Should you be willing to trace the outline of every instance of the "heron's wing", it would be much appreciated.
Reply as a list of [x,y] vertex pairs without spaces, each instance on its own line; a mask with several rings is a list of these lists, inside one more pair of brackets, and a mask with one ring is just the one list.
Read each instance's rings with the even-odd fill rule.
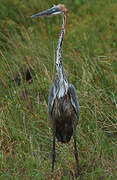
[[52,119],[52,110],[55,98],[55,86],[53,84],[52,87],[51,87],[48,99],[48,111],[50,119]]
[[78,99],[75,88],[71,83],[69,86],[69,91],[71,99],[71,102],[76,112],[77,117],[79,120],[79,114],[80,116],[79,109],[79,104]]

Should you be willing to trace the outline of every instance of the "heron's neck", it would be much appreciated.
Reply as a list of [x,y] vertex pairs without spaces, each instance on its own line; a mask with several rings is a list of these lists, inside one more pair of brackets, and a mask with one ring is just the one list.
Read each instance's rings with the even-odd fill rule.
[[64,69],[62,65],[62,59],[61,55],[62,51],[62,44],[65,31],[65,27],[66,23],[65,24],[66,20],[64,15],[63,19],[63,23],[59,39],[58,44],[57,51],[56,66],[56,84],[58,92],[58,96],[59,98],[64,96],[67,92],[68,88],[68,81],[65,70]]
[[62,44],[64,36],[65,30],[65,16],[63,16],[63,23],[60,35],[58,43],[57,50],[56,65],[56,73],[58,77],[58,78],[62,78],[63,74],[62,58],[61,56],[62,52]]

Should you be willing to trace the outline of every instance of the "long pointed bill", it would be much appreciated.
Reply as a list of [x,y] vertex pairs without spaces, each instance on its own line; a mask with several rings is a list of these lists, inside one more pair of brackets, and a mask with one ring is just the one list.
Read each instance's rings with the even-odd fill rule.
[[56,6],[55,6],[50,9],[44,11],[37,14],[32,15],[31,18],[40,17],[45,16],[49,16],[54,15],[61,14],[61,13],[60,9]]

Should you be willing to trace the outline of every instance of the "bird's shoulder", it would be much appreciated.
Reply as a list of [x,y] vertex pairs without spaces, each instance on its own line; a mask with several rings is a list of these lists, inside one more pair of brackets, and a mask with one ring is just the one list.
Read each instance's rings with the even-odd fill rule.
[[55,92],[55,88],[54,84],[53,84],[50,89],[50,91],[48,99],[48,112],[51,119],[52,116],[52,110],[55,98],[56,97]]
[[79,114],[80,116],[79,109],[79,103],[78,98],[75,87],[71,84],[69,84],[69,86],[68,90],[71,100],[71,102],[76,112],[77,116],[78,120],[79,118]]

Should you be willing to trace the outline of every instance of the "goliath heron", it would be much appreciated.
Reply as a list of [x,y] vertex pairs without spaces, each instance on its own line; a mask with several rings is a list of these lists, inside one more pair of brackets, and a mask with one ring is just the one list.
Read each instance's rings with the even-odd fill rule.
[[77,174],[79,174],[79,169],[78,154],[76,142],[76,127],[78,123],[79,117],[79,104],[78,99],[75,88],[74,87],[71,83],[69,83],[66,73],[62,65],[62,57],[61,59],[62,46],[63,38],[65,34],[67,26],[68,15],[68,11],[65,5],[60,4],[58,5],[54,5],[52,8],[31,16],[32,18],[37,17],[47,16],[58,15],[58,14],[62,15],[63,21],[63,23],[58,43],[57,51],[56,66],[56,77],[54,82],[51,88],[48,101],[48,108],[49,116],[51,120],[52,124],[53,140],[53,144],[52,165],[52,171],[54,170],[55,154],[55,137],[57,138],[59,142],[66,143],[70,141],[72,135],[73,135],[74,143],[74,151],[76,163],[76,166]]

